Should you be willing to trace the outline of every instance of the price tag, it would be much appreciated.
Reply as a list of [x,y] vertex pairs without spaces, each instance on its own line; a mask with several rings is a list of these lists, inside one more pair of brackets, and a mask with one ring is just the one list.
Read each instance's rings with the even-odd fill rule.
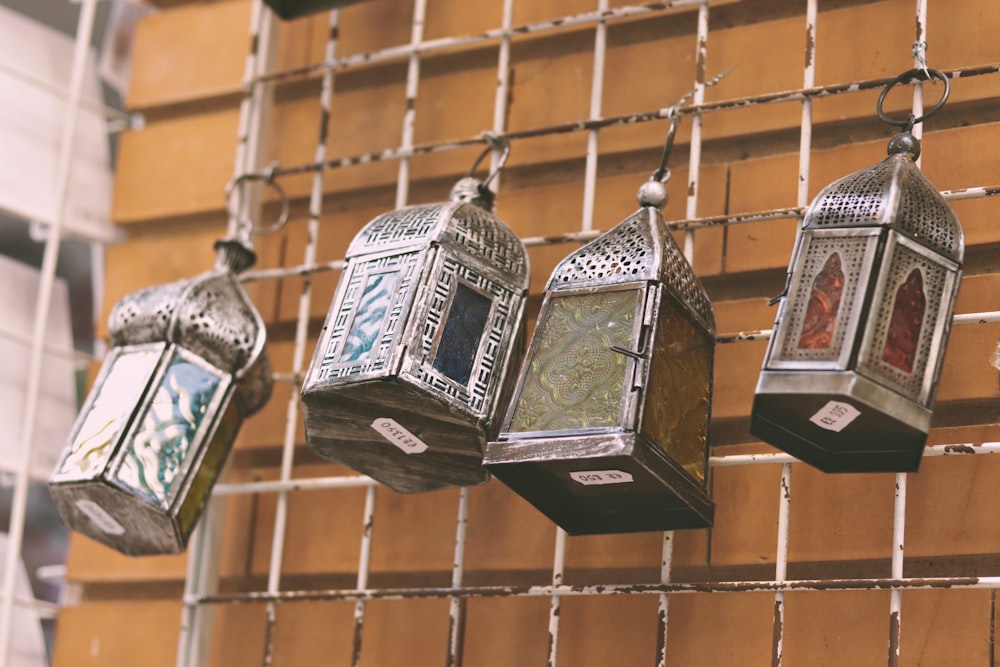
[[862,413],[851,404],[831,400],[811,417],[810,421],[822,428],[835,432],[840,432],[857,418]]
[[633,476],[629,473],[618,470],[598,470],[596,471],[584,471],[570,472],[569,474],[572,479],[577,482],[584,485],[599,485],[629,483],[633,482]]
[[428,445],[421,440],[394,420],[389,418],[378,418],[372,422],[371,427],[385,438],[391,443],[407,454],[418,454],[428,450]]
[[126,533],[125,528],[106,511],[96,503],[88,499],[81,499],[76,501],[75,506],[82,512],[96,525],[104,532],[113,535],[122,535]]

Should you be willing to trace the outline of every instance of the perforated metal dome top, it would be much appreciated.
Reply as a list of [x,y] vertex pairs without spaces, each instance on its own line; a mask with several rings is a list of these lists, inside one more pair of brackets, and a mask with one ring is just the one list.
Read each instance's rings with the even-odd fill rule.
[[348,258],[360,255],[399,249],[426,247],[433,243],[454,248],[482,258],[513,275],[528,278],[528,260],[524,245],[509,227],[489,211],[476,204],[465,201],[450,202],[411,206],[381,214],[368,223],[354,238],[347,251]]
[[924,175],[907,153],[897,153],[872,166],[849,175],[827,186],[813,201],[807,209],[803,223],[803,230],[812,229],[889,226],[950,259],[961,263],[964,252],[964,237],[958,218],[947,202]]
[[551,275],[546,289],[552,291],[647,281],[660,281],[687,307],[705,329],[714,334],[715,326],[711,303],[706,292],[677,245],[658,210],[651,206],[644,206],[606,233],[569,255],[559,263]]

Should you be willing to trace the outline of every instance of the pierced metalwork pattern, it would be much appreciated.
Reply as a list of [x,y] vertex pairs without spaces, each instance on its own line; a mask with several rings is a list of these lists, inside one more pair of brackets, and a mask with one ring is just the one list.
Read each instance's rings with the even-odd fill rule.
[[[335,302],[326,323],[327,335],[321,351],[317,350],[318,363],[314,360],[312,382],[322,382],[351,375],[375,373],[384,370],[391,357],[404,306],[412,290],[416,272],[424,257],[423,253],[413,252],[377,258],[353,264],[339,302]],[[358,358],[343,357],[342,348],[346,343],[349,327],[353,326],[355,315],[361,304],[370,275],[396,274],[395,287],[385,311],[379,331],[371,342],[369,352]]]
[[190,283],[189,279],[142,289],[127,295],[114,305],[110,313],[108,322],[110,341],[115,346],[163,341],[167,340],[170,324],[184,291]]
[[[940,316],[948,272],[947,268],[920,254],[900,244],[896,244],[891,256],[883,261],[883,271],[887,273],[885,285],[878,302],[874,303],[869,317],[870,329],[870,344],[864,357],[858,361],[858,370],[907,396],[913,400],[924,402],[923,392],[925,375],[934,339],[935,326]],[[920,273],[925,304],[922,322],[910,373],[883,358],[892,313],[901,287],[915,269]]]
[[258,347],[263,325],[244,290],[238,283],[233,274],[227,271],[196,278],[177,310],[176,326],[174,342],[193,351],[214,365],[231,372],[242,369],[251,363]]
[[641,291],[637,289],[552,296],[548,308],[541,316],[532,343],[527,371],[520,385],[508,431],[512,433],[619,427],[629,357],[612,349],[612,345],[633,351],[634,322]]
[[497,381],[509,360],[512,319],[517,318],[523,299],[520,293],[450,259],[445,259],[439,279],[430,293],[426,321],[421,333],[420,342],[421,357],[426,360],[436,357],[440,344],[438,333],[447,317],[453,295],[459,285],[465,284],[480,294],[488,295],[492,303],[492,310],[478,344],[479,353],[475,360],[468,383],[463,385],[451,379],[428,363],[415,364],[411,371],[418,379],[467,406],[478,414],[483,414],[490,408],[489,400]]
[[429,242],[431,234],[440,220],[443,208],[455,206],[449,202],[438,204],[413,206],[392,211],[378,216],[368,223],[352,242],[348,251],[348,256],[372,252],[384,247],[400,246],[419,241]]
[[664,237],[663,281],[666,288],[676,296],[688,308],[691,315],[709,332],[714,335],[715,329],[714,312],[709,298],[702,285],[670,233],[666,230]]
[[186,458],[200,440],[205,417],[220,385],[220,377],[203,367],[177,356],[170,364],[141,421],[117,472],[117,480],[140,496],[164,505],[168,504],[173,484],[185,467]]
[[526,250],[519,238],[490,212],[476,205],[468,204],[458,208],[452,216],[449,232],[455,242],[473,254],[484,258],[492,265],[508,273],[523,277],[527,274]]
[[644,211],[640,209],[638,213],[625,220],[601,236],[571,254],[556,267],[550,279],[551,288],[557,289],[562,285],[572,286],[587,282],[606,284],[632,282],[644,279],[656,279],[659,267],[655,266],[659,254]]
[[106,362],[109,366],[102,383],[95,385],[95,394],[85,417],[81,419],[58,471],[56,476],[91,477],[102,470],[113,449],[112,445],[131,419],[136,397],[149,384],[163,348],[153,349],[125,350],[112,357]]
[[[839,358],[850,323],[849,312],[856,298],[866,249],[877,242],[877,236],[841,237],[822,237],[810,235],[805,237],[800,268],[796,271],[800,277],[797,287],[785,300],[783,317],[786,321],[778,359],[789,361],[835,361]],[[804,348],[799,346],[811,294],[816,277],[834,253],[840,255],[840,264],[844,279],[839,307],[829,346],[822,348]]]
[[643,432],[661,449],[695,479],[704,484],[711,396],[714,348],[714,340],[707,334],[699,330],[671,299],[663,299],[655,339],[642,427]]
[[[897,228],[947,257],[961,261],[962,249],[962,232],[956,216],[946,201],[912,161],[904,156],[891,156],[872,166],[849,175],[831,184],[819,194],[807,213],[803,227],[851,227],[887,224]],[[890,191],[899,189],[899,199],[894,210],[889,212]]]

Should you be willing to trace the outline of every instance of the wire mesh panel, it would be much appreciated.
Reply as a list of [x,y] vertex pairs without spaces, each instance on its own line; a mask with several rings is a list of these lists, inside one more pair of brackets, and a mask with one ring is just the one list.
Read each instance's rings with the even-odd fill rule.
[[[178,651],[140,664],[569,665],[993,664],[994,591],[1000,581],[991,508],[1000,467],[995,429],[997,373],[989,364],[1000,320],[989,294],[996,283],[994,218],[1000,168],[983,148],[996,138],[997,17],[989,3],[863,2],[681,0],[635,5],[603,0],[464,4],[448,0],[370,1],[280,25],[258,1],[167,8],[144,33],[150,43],[186,26],[212,24],[213,38],[190,34],[191,50],[216,42],[226,45],[226,73],[205,72],[188,85],[132,88],[149,121],[122,149],[122,164],[140,165],[145,141],[211,136],[168,176],[185,201],[128,192],[142,165],[119,177],[118,221],[136,231],[125,245],[139,259],[187,251],[192,238],[220,225],[226,166],[216,152],[235,153],[236,173],[268,174],[292,199],[292,220],[278,233],[255,237],[260,264],[243,276],[268,325],[277,388],[269,406],[246,426],[186,560],[138,564],[109,558],[91,543],[75,542],[69,576],[83,584],[84,602],[63,612],[65,632],[55,659],[70,665],[84,635],[125,647],[102,627],[129,614],[178,642]],[[709,484],[717,512],[713,529],[571,538],[498,482],[415,495],[397,494],[306,449],[298,393],[353,235],[371,219],[394,208],[441,200],[484,147],[483,131],[511,142],[510,161],[494,182],[498,213],[529,247],[532,270],[529,311],[533,326],[545,280],[558,261],[629,215],[661,152],[672,106],[680,121],[664,215],[712,299],[718,329]],[[767,301],[781,291],[798,224],[809,199],[827,183],[881,158],[891,131],[875,118],[875,99],[891,77],[925,58],[952,80],[953,100],[925,129],[922,167],[959,213],[969,245],[966,272],[928,447],[919,474],[824,475],[748,435],[750,401],[774,314]],[[888,103],[896,112],[920,114],[930,84],[896,91]],[[108,270],[125,281],[141,279],[123,253]],[[267,221],[280,203],[264,195],[259,219]]]

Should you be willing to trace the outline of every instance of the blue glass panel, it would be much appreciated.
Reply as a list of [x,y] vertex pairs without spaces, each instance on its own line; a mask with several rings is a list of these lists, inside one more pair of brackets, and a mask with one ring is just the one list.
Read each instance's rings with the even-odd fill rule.
[[340,357],[340,363],[358,361],[366,357],[371,351],[377,340],[387,313],[391,304],[398,274],[393,272],[370,275],[367,279]]
[[118,479],[137,493],[152,501],[167,502],[174,479],[183,467],[186,458],[197,441],[200,427],[221,381],[218,376],[187,360],[177,357],[171,363],[152,400],[118,472]]
[[460,384],[467,385],[470,378],[476,353],[488,319],[491,308],[491,299],[464,285],[459,283],[451,304],[433,364],[435,369]]

